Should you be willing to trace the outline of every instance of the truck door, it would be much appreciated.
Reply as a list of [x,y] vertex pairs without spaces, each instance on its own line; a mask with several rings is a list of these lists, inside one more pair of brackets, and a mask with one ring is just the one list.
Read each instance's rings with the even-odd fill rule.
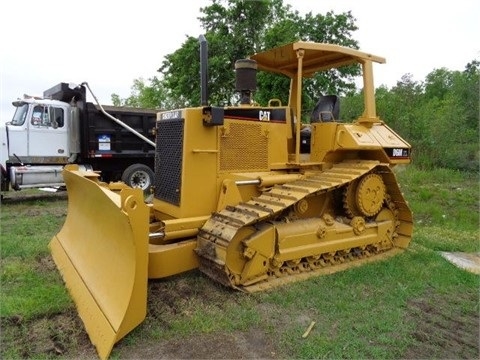
[[57,158],[59,160],[50,159],[54,162],[63,162],[59,159],[69,156],[68,142],[67,138],[66,113],[66,109],[60,106],[41,104],[36,104],[33,108],[29,123],[29,143],[28,156],[32,158],[44,157]]
[[11,158],[16,156],[19,157],[24,157],[28,156],[28,123],[27,119],[29,111],[29,103],[18,101],[20,102],[14,102],[16,109],[13,119],[6,126],[7,134],[8,152],[8,156]]

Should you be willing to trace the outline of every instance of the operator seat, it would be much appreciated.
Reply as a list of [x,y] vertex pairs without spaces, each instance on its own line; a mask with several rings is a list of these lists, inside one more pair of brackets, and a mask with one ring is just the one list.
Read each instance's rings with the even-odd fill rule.
[[339,103],[339,97],[336,95],[324,95],[321,96],[312,112],[311,117],[311,123],[319,122],[323,122],[334,121],[339,118],[339,110],[340,112]]
[[[333,122],[339,118],[339,97],[336,95],[324,95],[321,96],[312,112],[311,117],[311,123],[326,122]],[[300,153],[304,154],[306,153],[310,153],[311,149],[311,127],[308,125],[303,128],[300,133]]]

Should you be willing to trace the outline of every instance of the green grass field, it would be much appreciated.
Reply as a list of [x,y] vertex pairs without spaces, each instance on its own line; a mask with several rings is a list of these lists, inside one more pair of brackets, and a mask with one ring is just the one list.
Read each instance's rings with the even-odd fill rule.
[[[148,283],[148,313],[145,321],[115,346],[111,358],[296,358],[301,359],[324,358],[386,359],[411,358],[420,359],[479,358],[480,277],[456,267],[442,257],[440,251],[480,253],[479,206],[479,175],[446,170],[422,171],[411,166],[397,172],[401,188],[414,213],[414,236],[409,248],[404,252],[389,259],[274,289],[264,293],[246,294],[225,289],[196,271]],[[31,358],[40,359],[95,358],[96,354],[76,313],[75,307],[50,256],[47,245],[52,237],[61,227],[65,218],[67,201],[65,196],[36,196],[37,192],[29,191],[26,197],[19,193],[7,194],[1,206],[1,287],[0,299],[1,337],[1,359]],[[312,322],[316,323],[307,337],[301,337]]]

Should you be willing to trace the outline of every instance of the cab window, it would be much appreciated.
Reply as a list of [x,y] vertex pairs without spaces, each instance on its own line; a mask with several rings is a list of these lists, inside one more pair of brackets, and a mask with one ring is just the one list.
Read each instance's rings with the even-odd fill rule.
[[25,103],[24,102],[21,106],[17,106],[12,120],[9,124],[16,126],[20,126],[24,124],[27,117],[29,105]]
[[55,127],[62,128],[64,125],[64,110],[61,108],[54,107],[50,107],[50,117],[52,126]]
[[64,126],[64,112],[62,108],[50,107],[40,105],[36,105],[34,108],[32,113],[31,124],[37,126],[43,126],[56,128],[60,128]]
[[32,114],[31,123],[33,125],[42,126],[47,126],[48,112],[47,114],[46,109],[44,106],[36,105],[33,110]]

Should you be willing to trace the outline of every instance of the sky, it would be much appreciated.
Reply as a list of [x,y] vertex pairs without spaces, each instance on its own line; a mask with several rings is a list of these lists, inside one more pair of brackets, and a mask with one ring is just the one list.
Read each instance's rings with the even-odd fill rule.
[[[45,90],[61,82],[78,83],[87,82],[102,105],[110,105],[113,92],[123,98],[130,96],[133,80],[141,78],[147,80],[155,75],[165,56],[180,48],[188,36],[198,37],[203,32],[197,18],[201,15],[200,8],[210,4],[211,0],[176,0],[172,2],[141,0],[132,1],[84,0],[75,3],[58,0],[26,0],[22,1],[2,0],[0,4],[0,124],[10,120],[15,110],[11,103],[25,94],[41,96]],[[466,64],[475,59],[480,60],[480,0],[440,1],[436,2],[416,0],[284,0],[284,4],[289,4],[301,13],[324,14],[330,10],[337,14],[351,10],[359,29],[351,35],[359,42],[360,50],[386,58],[386,64],[374,64],[375,85],[393,86],[407,73],[412,75],[415,81],[423,81],[426,75],[435,69],[464,70]]]

